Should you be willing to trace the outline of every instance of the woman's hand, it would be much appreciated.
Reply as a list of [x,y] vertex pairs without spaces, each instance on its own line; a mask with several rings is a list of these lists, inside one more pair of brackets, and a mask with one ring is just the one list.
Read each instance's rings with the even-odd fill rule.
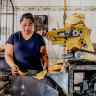
[[16,65],[14,65],[10,68],[12,68],[12,73],[13,75],[17,75],[18,73],[18,69],[20,68]]
[[44,68],[43,69],[48,71],[48,65],[45,61]]

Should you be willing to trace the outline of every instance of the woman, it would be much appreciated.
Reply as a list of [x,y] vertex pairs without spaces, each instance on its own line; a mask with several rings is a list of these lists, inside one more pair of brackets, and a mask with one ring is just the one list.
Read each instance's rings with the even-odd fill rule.
[[[48,56],[46,50],[45,42],[42,36],[37,33],[32,31],[33,26],[34,22],[33,15],[30,13],[25,13],[25,15],[24,13],[20,19],[20,21],[21,31],[15,32],[17,33],[11,34],[11,35],[7,41],[5,47],[5,59],[8,64],[12,69],[12,74],[15,75],[18,73],[18,69],[23,70],[27,69],[28,70],[37,70],[41,71],[44,70],[42,69],[47,70],[48,64]],[[43,68],[42,66],[42,62],[44,66]]]

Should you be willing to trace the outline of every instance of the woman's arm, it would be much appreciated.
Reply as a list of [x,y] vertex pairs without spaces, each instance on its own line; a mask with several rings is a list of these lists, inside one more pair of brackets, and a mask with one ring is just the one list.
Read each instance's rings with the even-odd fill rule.
[[9,44],[6,44],[5,47],[5,59],[7,63],[12,69],[12,74],[15,75],[18,73],[18,67],[15,63],[13,59],[13,45]]
[[40,48],[40,52],[42,57],[42,61],[44,65],[44,70],[48,70],[48,56],[46,50],[46,46],[41,46]]

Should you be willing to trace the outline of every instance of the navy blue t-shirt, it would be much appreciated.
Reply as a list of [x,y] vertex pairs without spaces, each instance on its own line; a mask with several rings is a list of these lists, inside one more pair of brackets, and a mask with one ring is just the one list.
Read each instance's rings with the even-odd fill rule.
[[41,61],[40,47],[43,46],[45,46],[45,42],[42,36],[35,32],[34,32],[32,36],[27,40],[24,39],[21,33],[21,31],[20,31],[18,32],[17,32],[11,35],[7,41],[6,43],[12,44],[14,46],[13,53],[13,57],[15,64],[17,64],[21,70],[27,69],[32,70],[39,70],[39,71],[43,70],[43,69]]

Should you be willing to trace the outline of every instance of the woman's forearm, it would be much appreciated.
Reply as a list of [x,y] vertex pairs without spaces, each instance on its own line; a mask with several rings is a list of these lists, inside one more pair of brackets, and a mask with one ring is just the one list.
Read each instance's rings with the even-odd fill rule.
[[48,68],[48,57],[49,56],[45,55],[43,56],[42,57],[42,61],[44,66],[44,70],[47,70]]
[[5,59],[8,65],[9,65],[12,69],[15,64],[12,56],[10,55],[6,55],[5,53]]
[[18,74],[18,68],[19,70],[18,66],[14,63],[13,57],[10,55],[5,55],[5,59],[7,63],[11,68],[12,70],[12,74],[14,75]]

